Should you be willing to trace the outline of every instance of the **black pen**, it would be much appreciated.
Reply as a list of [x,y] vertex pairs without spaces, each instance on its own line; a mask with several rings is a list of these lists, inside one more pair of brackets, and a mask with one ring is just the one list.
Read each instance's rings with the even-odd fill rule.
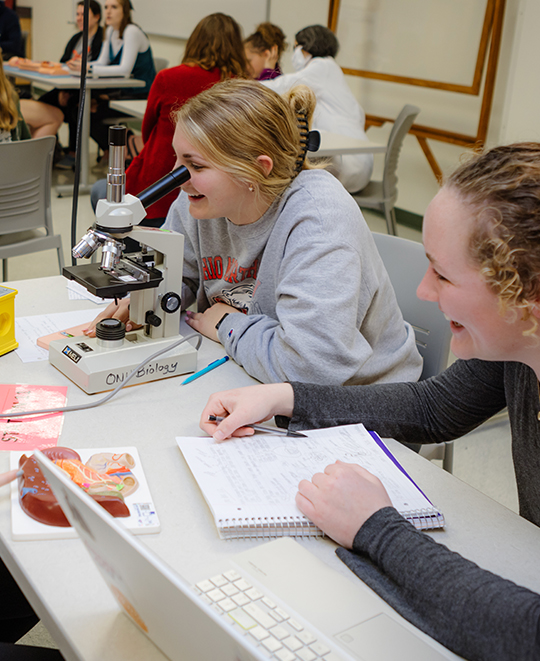
[[[257,424],[248,424],[242,426],[246,427],[250,427],[254,429],[254,430],[266,432],[279,435],[285,435],[291,437],[307,437],[307,435],[299,432],[291,431],[285,429],[270,427],[266,426]],[[209,415],[208,418],[209,421],[218,423],[222,422],[225,418],[218,416],[213,415]]]

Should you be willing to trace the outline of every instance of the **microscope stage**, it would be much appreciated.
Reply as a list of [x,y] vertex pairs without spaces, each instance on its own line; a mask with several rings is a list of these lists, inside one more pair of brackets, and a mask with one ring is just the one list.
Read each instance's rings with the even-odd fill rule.
[[122,276],[120,270],[120,277],[115,276],[102,270],[98,263],[91,263],[68,267],[64,267],[62,273],[67,279],[74,280],[83,286],[91,293],[102,298],[121,298],[134,291],[158,287],[163,280],[163,274],[158,270],[154,268],[146,268],[149,277],[148,281],[143,282],[138,280],[128,273]]

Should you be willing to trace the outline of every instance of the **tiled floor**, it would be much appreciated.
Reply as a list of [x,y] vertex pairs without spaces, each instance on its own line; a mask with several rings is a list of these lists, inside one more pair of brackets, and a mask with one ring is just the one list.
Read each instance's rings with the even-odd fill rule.
[[[458,440],[455,445],[454,474],[460,479],[470,484],[511,509],[517,512],[517,494],[510,450],[510,432],[507,417],[503,414],[462,439]],[[27,279],[58,274],[58,267],[55,250],[9,259],[9,280]],[[72,197],[58,198],[53,192],[52,205],[55,231],[62,235],[65,260],[66,264],[70,264]],[[95,221],[88,196],[81,196],[78,203],[77,238]],[[21,642],[32,645],[55,646],[44,626],[39,624]],[[371,229],[378,232],[386,232],[386,224],[381,218],[367,212],[366,219]],[[420,232],[400,226],[398,231],[400,236],[414,240],[421,240]],[[72,182],[73,174],[55,171],[55,184]],[[92,173],[93,180],[102,177],[106,174],[102,171]]]

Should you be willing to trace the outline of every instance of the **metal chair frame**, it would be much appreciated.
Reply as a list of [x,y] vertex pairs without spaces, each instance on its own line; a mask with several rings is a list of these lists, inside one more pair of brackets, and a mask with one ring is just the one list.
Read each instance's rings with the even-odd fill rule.
[[373,180],[369,182],[367,186],[353,196],[359,206],[377,210],[384,213],[387,225],[388,234],[397,235],[397,227],[394,207],[398,196],[397,179],[397,170],[399,158],[404,139],[420,111],[419,107],[409,104],[404,106],[395,121],[388,140],[382,181]]

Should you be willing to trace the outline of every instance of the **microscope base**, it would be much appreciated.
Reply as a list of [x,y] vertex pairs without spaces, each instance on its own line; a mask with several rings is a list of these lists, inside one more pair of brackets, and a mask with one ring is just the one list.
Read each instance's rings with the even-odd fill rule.
[[[112,390],[128,377],[132,370],[146,358],[161,349],[182,339],[180,335],[166,338],[153,339],[148,337],[141,330],[127,333],[122,346],[115,348],[102,348],[96,338],[80,337],[68,338],[51,342],[49,348],[49,359],[50,363],[88,394]],[[129,386],[193,372],[197,367],[197,351],[188,341],[144,365],[130,381]]]

